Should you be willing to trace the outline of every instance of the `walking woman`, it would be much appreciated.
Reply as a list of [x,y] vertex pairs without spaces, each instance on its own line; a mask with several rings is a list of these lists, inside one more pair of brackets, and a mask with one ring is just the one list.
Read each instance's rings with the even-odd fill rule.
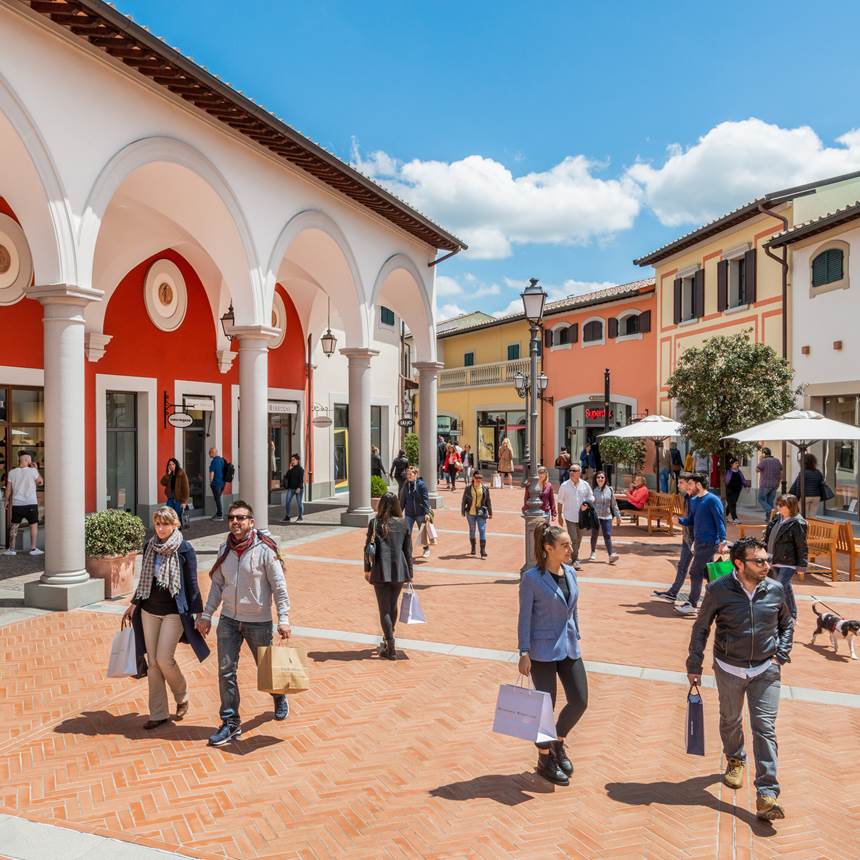
[[737,504],[743,489],[749,486],[749,482],[740,470],[740,464],[738,460],[732,457],[729,461],[729,467],[726,472],[725,476],[726,496],[726,509],[727,517],[734,523],[738,523],[737,510]]
[[489,487],[484,487],[481,472],[475,471],[472,476],[472,481],[464,490],[461,502],[461,514],[467,518],[472,557],[476,555],[476,528],[480,541],[480,552],[482,560],[487,558],[486,545],[487,539],[486,534],[487,520],[493,516],[492,505]]
[[190,498],[190,489],[187,475],[176,458],[171,457],[167,462],[165,473],[160,482],[165,488],[167,496],[167,506],[175,511],[181,524],[183,511]]
[[444,467],[449,479],[450,487],[450,491],[454,493],[457,475],[463,470],[461,458],[454,445],[448,444],[446,451],[446,455],[444,463]]
[[591,534],[591,550],[590,561],[596,561],[596,551],[599,532],[602,532],[608,556],[609,564],[614,564],[619,560],[619,555],[613,551],[612,538],[612,523],[614,518],[620,527],[620,513],[613,489],[606,481],[606,474],[602,471],[598,471],[595,476],[593,489],[594,497],[594,507],[599,527],[592,527]]
[[384,639],[379,648],[379,655],[390,660],[397,659],[395,643],[395,627],[398,615],[398,601],[404,583],[413,579],[412,545],[410,532],[403,517],[397,496],[389,491],[380,498],[376,516],[368,526],[365,548],[365,577],[374,587],[379,611],[380,621]]
[[[547,520],[556,519],[557,515],[557,508],[553,486],[549,479],[548,470],[543,466],[538,466],[539,492],[541,503],[541,507]],[[527,509],[529,501],[529,483],[526,483],[524,490],[524,501],[521,512],[525,513]]]
[[[812,453],[807,453],[804,457],[804,486],[805,498],[803,516],[808,517],[817,515],[822,498],[828,497],[832,492],[826,483],[823,474],[817,467],[817,458]],[[790,493],[799,499],[800,493],[800,476],[798,475],[790,489]]]
[[796,571],[805,571],[808,564],[807,523],[800,513],[798,498],[790,493],[778,497],[776,504],[778,515],[768,523],[764,536],[764,541],[767,546],[768,553],[772,558],[772,566],[768,575],[782,583],[785,593],[785,603],[794,620],[797,621],[797,608],[791,580]]
[[466,444],[463,449],[462,455],[461,456],[463,468],[464,482],[467,486],[471,482],[472,472],[473,474],[475,466],[474,457],[470,444]]
[[502,477],[504,485],[512,486],[513,460],[513,451],[510,439],[507,437],[502,441],[500,449],[497,469]]
[[556,701],[557,677],[561,680],[566,702],[559,715],[556,727],[557,740],[538,743],[538,774],[557,785],[568,785],[573,768],[565,748],[566,737],[586,711],[588,702],[587,676],[581,656],[578,614],[578,589],[575,571],[569,564],[571,556],[571,540],[565,528],[540,522],[535,530],[535,565],[524,574],[520,583],[518,631],[520,674],[531,676],[536,689],[550,694],[554,708]]
[[202,613],[203,607],[197,579],[197,562],[195,550],[183,537],[176,511],[166,506],[158,509],[153,516],[154,537],[150,539],[144,550],[140,579],[123,620],[131,619],[134,630],[138,659],[144,654],[148,655],[149,718],[142,727],[152,731],[170,720],[167,684],[172,691],[176,704],[175,720],[181,720],[188,711],[188,695],[186,679],[175,659],[176,646],[180,641],[190,644],[201,663],[209,654],[209,649],[200,633],[195,628],[192,613]]

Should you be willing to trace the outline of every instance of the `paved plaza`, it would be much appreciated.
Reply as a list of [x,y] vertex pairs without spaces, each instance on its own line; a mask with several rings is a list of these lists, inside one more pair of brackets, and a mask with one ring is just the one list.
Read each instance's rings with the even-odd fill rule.
[[[808,644],[812,629],[811,593],[851,616],[860,616],[860,586],[813,574],[798,586],[800,618],[779,717],[780,773],[787,819],[775,827],[755,820],[751,780],[736,794],[722,786],[715,689],[706,687],[707,755],[702,760],[683,751],[684,661],[691,622],[650,597],[651,588],[670,582],[679,540],[625,525],[617,534],[622,560],[612,568],[601,558],[582,567],[580,612],[590,691],[589,710],[568,740],[575,769],[569,788],[557,788],[535,775],[533,746],[490,732],[498,684],[515,681],[517,585],[523,545],[519,490],[495,492],[487,561],[469,558],[465,525],[450,493],[437,517],[440,539],[429,560],[417,562],[415,582],[429,623],[399,628],[398,649],[404,658],[392,664],[373,655],[378,638],[375,600],[361,573],[362,531],[338,527],[274,527],[285,542],[295,644],[306,650],[312,677],[311,691],[291,697],[291,715],[284,724],[272,721],[270,696],[258,693],[252,660],[244,651],[240,671],[244,732],[240,741],[216,750],[205,744],[217,722],[218,698],[215,660],[198,665],[187,647],[178,652],[192,695],[186,720],[151,733],[141,730],[147,711],[146,682],[105,678],[109,646],[124,606],[107,602],[67,613],[10,617],[0,631],[0,851],[15,857],[159,857],[158,851],[203,858],[504,858],[843,858],[860,853],[860,663]],[[196,539],[204,591],[217,539],[207,536]],[[75,832],[35,827],[29,840],[19,837],[29,826],[22,819]],[[16,580],[3,581],[4,594],[12,594]]]

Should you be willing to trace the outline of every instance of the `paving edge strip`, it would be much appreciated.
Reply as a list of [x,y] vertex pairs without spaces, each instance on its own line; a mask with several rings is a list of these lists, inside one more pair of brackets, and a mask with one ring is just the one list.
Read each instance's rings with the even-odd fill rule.
[[[517,652],[422,640],[404,639],[398,635],[397,642],[401,648],[451,656],[516,664],[519,658]],[[585,664],[588,672],[632,679],[670,683],[685,687],[690,686],[685,673],[655,668],[586,660]],[[860,709],[860,695],[834,691],[781,685],[781,698],[790,700]],[[295,636],[366,645],[377,645],[380,641],[380,635],[333,629],[292,626]],[[90,611],[118,614],[124,611],[125,607],[107,604],[96,604],[74,611]],[[702,679],[702,687],[716,688],[716,684],[712,676],[706,674]],[[212,620],[217,624],[217,618]]]

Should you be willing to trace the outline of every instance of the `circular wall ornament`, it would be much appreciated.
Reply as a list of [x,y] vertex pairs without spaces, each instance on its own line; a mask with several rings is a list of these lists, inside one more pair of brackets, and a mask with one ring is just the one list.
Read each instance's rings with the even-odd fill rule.
[[33,282],[33,263],[26,237],[20,225],[8,215],[0,214],[0,305],[11,305],[23,298],[25,289]]
[[178,267],[171,260],[159,259],[152,264],[147,273],[144,285],[145,302],[148,314],[154,325],[161,330],[168,332],[176,330],[183,322],[187,307],[187,291],[185,281]]
[[271,326],[278,330],[279,334],[269,348],[275,349],[281,346],[285,338],[287,318],[285,304],[280,294],[276,291],[274,295],[271,319]]

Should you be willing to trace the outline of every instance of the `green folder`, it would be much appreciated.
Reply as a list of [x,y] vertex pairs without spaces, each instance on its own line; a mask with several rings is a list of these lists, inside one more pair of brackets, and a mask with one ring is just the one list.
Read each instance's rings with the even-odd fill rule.
[[734,566],[730,560],[719,561],[707,563],[706,567],[709,582],[713,582],[723,576],[732,573]]

